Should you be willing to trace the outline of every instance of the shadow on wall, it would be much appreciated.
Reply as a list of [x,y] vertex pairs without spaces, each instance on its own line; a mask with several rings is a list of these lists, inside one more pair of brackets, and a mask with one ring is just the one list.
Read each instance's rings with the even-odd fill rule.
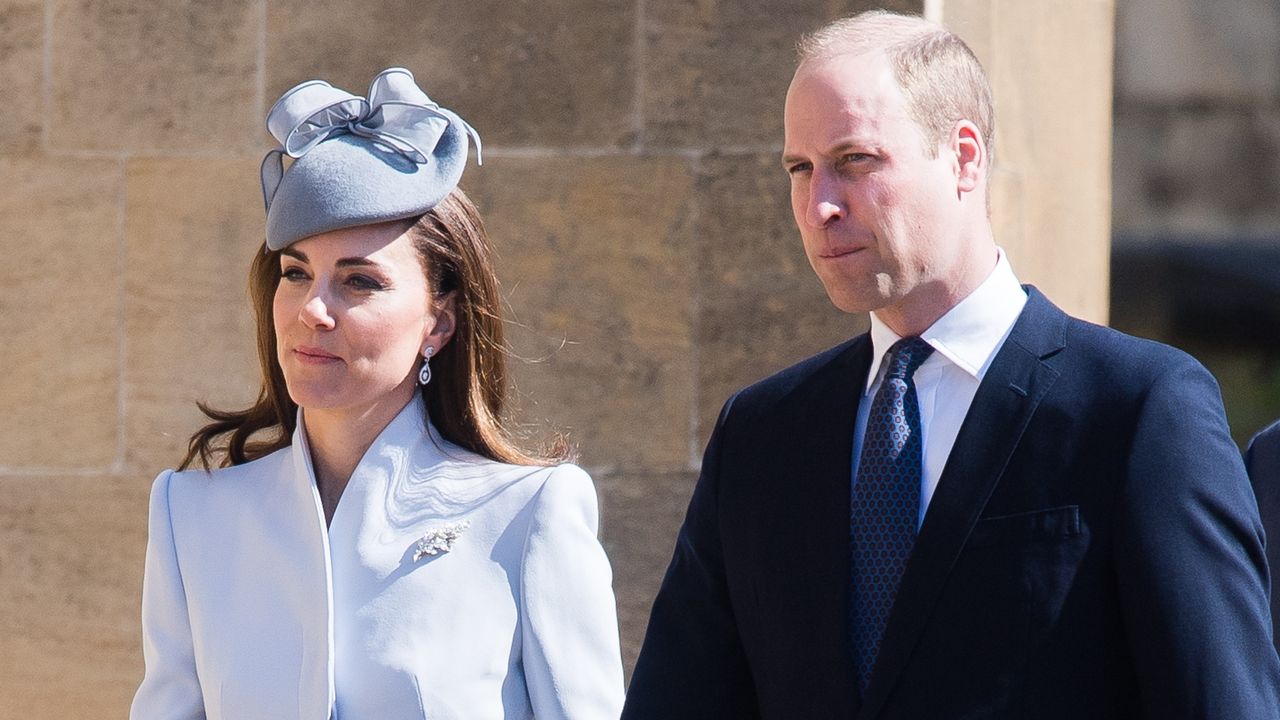
[[1113,243],[1111,286],[1111,326],[1125,332],[1171,344],[1192,354],[1214,374],[1221,387],[1234,439],[1243,447],[1252,435],[1280,415],[1280,237],[1210,239],[1194,237],[1140,238],[1118,234]]

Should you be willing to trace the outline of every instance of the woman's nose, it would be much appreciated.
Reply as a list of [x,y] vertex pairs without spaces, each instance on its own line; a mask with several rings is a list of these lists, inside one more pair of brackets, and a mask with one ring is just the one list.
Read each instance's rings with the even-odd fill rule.
[[300,313],[300,320],[307,326],[313,329],[332,329],[334,325],[334,319],[327,304],[318,293],[309,297],[302,307]]

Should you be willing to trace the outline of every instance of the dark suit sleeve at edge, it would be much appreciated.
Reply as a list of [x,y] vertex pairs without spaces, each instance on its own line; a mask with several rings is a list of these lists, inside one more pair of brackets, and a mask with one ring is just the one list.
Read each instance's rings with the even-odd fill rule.
[[1144,718],[1167,720],[1179,718],[1280,719],[1280,662],[1273,648],[1267,596],[1268,578],[1258,511],[1238,451],[1229,434],[1216,381],[1201,366],[1183,356],[1153,381],[1139,412],[1120,501],[1115,553],[1125,627],[1139,678]]
[[736,625],[727,587],[718,516],[720,454],[727,417],[735,400],[731,398],[722,410],[705,453],[701,473],[676,542],[673,558],[654,603],[644,643],[636,664],[622,716],[623,720],[731,719],[746,720],[759,717],[753,685]]

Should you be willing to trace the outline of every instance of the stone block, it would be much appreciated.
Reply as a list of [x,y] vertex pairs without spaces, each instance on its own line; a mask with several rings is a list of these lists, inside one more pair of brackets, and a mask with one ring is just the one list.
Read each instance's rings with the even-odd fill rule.
[[747,2],[726,0],[646,0],[643,6],[642,112],[644,119],[643,143],[646,148],[695,148],[782,147],[782,105],[795,65],[795,44],[803,33],[813,31],[827,21],[878,6],[919,13],[922,3],[918,0],[874,3],[863,0],[839,0],[824,2],[751,0]]
[[125,312],[126,354],[127,464],[145,475],[176,465],[184,454],[188,436],[206,421],[194,404],[200,400],[222,409],[245,407],[254,399],[259,385],[254,323],[247,291],[249,266],[265,235],[256,160],[203,160],[133,159],[127,165],[126,276]]
[[693,183],[686,160],[608,155],[596,158],[492,158],[464,181],[484,215],[498,258],[498,271],[511,312],[508,326],[516,357],[511,362],[522,407],[517,416],[530,421],[546,420],[569,433],[587,466],[686,469],[690,454],[690,420],[694,398],[691,330],[693,293],[691,224]]
[[623,473],[595,477],[600,497],[602,540],[613,567],[615,593],[617,597],[625,670],[629,679],[647,627],[651,606],[672,556],[676,538],[697,478],[696,472],[663,474]]
[[356,5],[338,0],[285,0],[268,4],[267,92],[268,103],[297,82],[318,77],[362,96],[375,73],[391,65],[408,67],[428,94],[469,121],[492,147],[516,145],[613,147],[628,146],[634,141],[635,0],[602,0],[587,6],[568,0],[521,2],[494,0],[431,2],[402,0]]
[[1226,109],[1194,113],[1177,113],[1170,111],[1135,111],[1116,114],[1114,132],[1116,158],[1113,173],[1115,196],[1113,222],[1116,233],[1131,237],[1207,237],[1271,235],[1280,223],[1280,113]]
[[142,672],[139,603],[146,536],[149,481],[141,478],[89,477],[0,478],[0,638],[0,697],[4,698],[0,717],[29,719],[125,717]]
[[[1000,0],[991,11],[990,55],[982,58],[992,82],[998,121],[991,191],[996,241],[1005,248],[1021,281],[1035,284],[1069,313],[1098,322],[1106,322],[1109,254],[1111,78],[1112,4],[1090,0],[1045,4]],[[1088,39],[1089,52],[1081,51],[1083,39]]]
[[1210,3],[1199,0],[1126,0],[1116,3],[1116,97],[1119,105],[1132,102],[1180,105],[1189,102],[1272,102],[1280,88],[1280,5],[1273,0],[1240,0],[1224,3]]
[[0,362],[5,381],[0,385],[0,469],[106,469],[117,460],[119,412],[120,244],[121,164],[115,161],[0,157],[0,177],[6,178],[6,191],[0,195],[0,233],[6,257],[0,269]]
[[63,150],[128,152],[239,153],[256,150],[261,143],[262,112],[257,67],[260,2],[249,1],[155,3],[136,0],[49,0],[53,4],[51,80],[48,134],[49,144]]
[[19,152],[33,149],[38,145],[43,124],[43,98],[42,76],[44,37],[44,3],[36,0],[10,0],[0,6],[0,87],[5,88],[5,102],[0,108],[0,152]]
[[777,154],[712,156],[703,161],[699,178],[698,275],[701,279],[698,327],[698,454],[708,438],[723,403],[736,390],[867,329],[866,317],[846,314],[833,306],[808,262],[790,209],[789,184]]

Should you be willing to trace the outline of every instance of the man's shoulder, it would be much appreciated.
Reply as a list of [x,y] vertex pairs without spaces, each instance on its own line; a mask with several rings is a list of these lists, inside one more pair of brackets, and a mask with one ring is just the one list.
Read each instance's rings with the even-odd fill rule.
[[1070,347],[1109,364],[1135,371],[1160,371],[1171,366],[1200,365],[1198,361],[1186,352],[1170,345],[1154,340],[1133,335],[1111,328],[1076,318],[1070,318]]
[[856,354],[862,344],[871,342],[866,334],[862,334],[840,344],[829,348],[776,372],[741,389],[733,397],[734,404],[772,404],[790,395],[800,386],[810,381],[816,376],[834,369],[833,366],[851,364],[851,355]]
[[1245,456],[1245,461],[1252,477],[1260,472],[1264,472],[1270,475],[1280,472],[1280,420],[1277,420],[1254,435],[1249,442]]
[[[1171,371],[1193,368],[1203,371],[1201,364],[1186,352],[1161,342],[1133,335],[1066,314],[1033,289],[1032,299],[1009,338],[1009,342],[1040,353],[1051,364],[1070,371],[1085,369],[1098,375],[1099,381],[1108,376],[1126,376],[1134,380],[1155,378]],[[1060,342],[1044,343],[1028,325],[1059,325],[1062,329]]]

